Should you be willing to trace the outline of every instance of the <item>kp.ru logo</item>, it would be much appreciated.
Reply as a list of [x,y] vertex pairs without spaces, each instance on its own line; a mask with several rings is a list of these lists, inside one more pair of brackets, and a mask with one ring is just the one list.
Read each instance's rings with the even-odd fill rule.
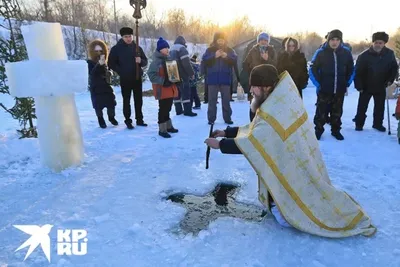
[[[80,229],[66,229],[62,230],[57,230],[57,255],[79,255],[79,256],[87,254],[87,231]],[[46,224],[42,226],[32,225],[13,225],[18,229],[32,236],[26,241],[22,245],[15,250],[18,251],[28,246],[29,248],[24,260],[25,261],[34,250],[40,245],[42,250],[49,262],[50,262],[50,239],[49,234],[53,226],[53,225]]]

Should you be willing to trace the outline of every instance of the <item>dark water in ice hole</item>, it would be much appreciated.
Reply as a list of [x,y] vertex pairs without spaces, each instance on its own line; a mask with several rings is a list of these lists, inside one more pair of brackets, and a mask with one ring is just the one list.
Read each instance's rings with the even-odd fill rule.
[[182,193],[173,194],[167,197],[167,200],[170,200],[183,206],[187,209],[184,219],[180,222],[179,229],[174,232],[181,233],[192,233],[196,235],[202,230],[207,229],[209,223],[220,217],[233,217],[251,221],[261,221],[266,214],[266,211],[259,207],[253,205],[236,202],[233,196],[239,187],[233,184],[221,183],[216,186],[214,190],[204,196],[199,196]]

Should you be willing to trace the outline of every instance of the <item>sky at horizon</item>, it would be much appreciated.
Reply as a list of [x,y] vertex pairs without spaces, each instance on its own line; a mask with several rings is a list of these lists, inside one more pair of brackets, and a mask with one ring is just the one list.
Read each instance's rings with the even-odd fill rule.
[[[153,6],[159,16],[168,10],[174,8],[182,8],[187,16],[194,15],[209,19],[222,25],[226,24],[238,17],[246,15],[250,18],[252,24],[262,27],[273,36],[285,36],[291,33],[300,32],[316,32],[323,37],[331,29],[340,29],[343,33],[344,41],[359,41],[364,40],[371,41],[372,33],[378,31],[385,31],[392,35],[400,26],[400,22],[399,15],[394,12],[391,14],[382,14],[385,10],[389,10],[400,11],[400,0],[388,0],[383,3],[379,2],[374,6],[372,2],[368,3],[359,4],[360,1],[342,0],[336,0],[333,5],[319,0],[309,0],[305,1],[289,0],[282,2],[275,1],[273,2],[257,0],[236,1],[219,0],[221,1],[211,0],[194,1],[188,0],[147,0],[148,5]],[[133,9],[129,4],[129,0],[117,0],[117,8],[120,12],[133,13]],[[285,8],[281,8],[284,4]]]

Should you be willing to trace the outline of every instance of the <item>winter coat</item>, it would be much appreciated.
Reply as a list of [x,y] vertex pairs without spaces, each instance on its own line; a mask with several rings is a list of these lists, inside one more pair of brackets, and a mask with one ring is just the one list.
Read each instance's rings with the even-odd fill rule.
[[159,100],[170,98],[176,98],[178,95],[178,90],[177,86],[173,83],[169,81],[167,73],[166,62],[167,59],[171,59],[157,51],[155,51],[153,55],[152,61],[148,69],[147,74],[152,84],[153,92],[154,97]]
[[190,78],[194,75],[194,71],[191,64],[188,51],[186,47],[186,40],[181,36],[179,36],[176,40],[174,44],[171,48],[170,51],[170,58],[176,60],[178,64],[179,73],[182,80],[185,81],[189,81]]
[[276,66],[276,52],[274,47],[273,46],[269,46],[267,47],[268,55],[268,59],[267,61],[265,60],[261,57],[260,46],[258,43],[248,50],[248,51],[242,64],[242,71],[240,74],[240,82],[246,93],[249,93],[250,88],[249,79],[251,72],[253,69],[255,67],[262,64],[270,64],[274,66]]
[[100,40],[95,40],[90,43],[88,50],[89,58],[91,58],[87,60],[88,65],[89,81],[89,90],[91,95],[92,105],[94,109],[102,109],[106,107],[111,108],[116,106],[116,99],[113,88],[111,86],[108,81],[111,74],[108,69],[106,64],[102,65],[98,64],[99,55],[94,52],[94,48],[98,45],[102,48],[106,61],[107,59],[108,53],[106,44]]
[[307,87],[309,77],[307,67],[307,62],[304,54],[297,50],[291,55],[286,51],[279,54],[277,64],[277,69],[279,74],[285,71],[288,71],[292,78],[295,83],[299,91]]
[[237,54],[233,49],[226,46],[221,49],[227,54],[227,58],[218,57],[220,58],[215,58],[216,53],[219,49],[217,45],[213,43],[206,51],[203,55],[202,60],[204,62],[206,70],[206,77],[207,85],[225,85],[230,86],[232,82],[232,78],[233,68],[234,65],[237,61]]
[[371,46],[370,48],[361,53],[357,59],[356,65],[355,84],[356,89],[365,91],[371,94],[380,93],[385,93],[388,83],[393,83],[397,75],[398,71],[398,65],[396,61],[394,53],[390,48],[384,47],[382,51],[378,54]]
[[253,68],[262,64],[270,64],[276,66],[276,60],[277,62],[276,56],[276,52],[273,46],[268,46],[266,52],[267,50],[268,56],[268,60],[264,60],[261,56],[260,48],[261,50],[260,44],[256,44],[249,52],[245,59],[243,63],[243,69],[247,69],[245,70],[250,74]]
[[[136,62],[135,58],[137,57],[136,46],[135,41],[128,45],[121,38],[113,48],[112,46],[110,53],[108,63],[109,68],[116,72],[120,77],[121,84],[123,83],[132,82],[136,80]],[[142,48],[139,46],[140,55],[141,59],[140,68],[140,79],[143,75],[143,68],[147,66],[148,60]]]
[[346,93],[347,89],[351,84],[354,78],[354,63],[352,55],[349,49],[342,44],[335,50],[332,49],[327,42],[320,47],[313,56],[309,73],[311,80],[317,89],[317,93],[321,92],[333,94],[340,93]]

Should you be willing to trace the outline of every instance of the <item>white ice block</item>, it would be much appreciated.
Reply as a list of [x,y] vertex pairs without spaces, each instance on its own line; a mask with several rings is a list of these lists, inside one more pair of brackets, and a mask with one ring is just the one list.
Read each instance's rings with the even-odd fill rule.
[[6,63],[8,83],[10,90],[10,94],[16,97],[27,97],[50,96],[60,96],[77,92],[83,92],[87,90],[88,76],[88,67],[86,61],[80,60],[31,60],[22,62]]
[[21,28],[30,61],[6,64],[6,69],[11,95],[19,97],[35,97],[38,132],[42,163],[55,171],[60,171],[69,167],[79,165],[82,161],[84,155],[83,150],[83,142],[79,118],[75,102],[74,92],[81,92],[87,88],[88,78],[87,62],[83,61],[68,61],[63,39],[60,23],[35,23]]

